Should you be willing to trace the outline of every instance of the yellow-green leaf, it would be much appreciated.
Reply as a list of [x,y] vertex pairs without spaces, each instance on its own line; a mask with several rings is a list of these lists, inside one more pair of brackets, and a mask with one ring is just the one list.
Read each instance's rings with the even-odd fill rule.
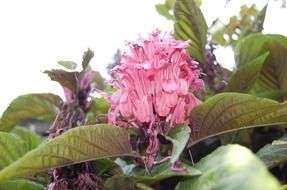
[[89,126],[83,126],[72,129],[55,138],[44,144],[42,144],[35,149],[29,152],[12,164],[0,171],[0,182],[18,177],[23,177],[32,175],[38,172],[52,168],[60,167],[78,163],[88,161],[120,156],[137,156],[132,150],[129,140],[128,134],[126,130],[121,128],[105,124]]
[[30,119],[33,119],[49,121],[53,121],[58,111],[58,106],[60,106],[62,101],[60,97],[49,93],[45,93],[41,94],[32,94],[22,95],[13,100],[3,114],[0,120],[0,131],[9,131],[17,125],[21,123]]
[[197,107],[192,111],[191,118],[192,122],[191,133],[191,138],[189,143],[189,147],[190,146],[204,139],[220,134],[245,128],[274,125],[285,124],[287,123],[287,102],[283,103],[279,103],[273,100],[268,99],[264,98],[260,98],[252,95],[236,93],[222,93],[212,97],[208,99],[202,104]]
[[217,149],[213,152],[199,161],[195,166],[197,168],[202,171],[202,175],[193,177],[189,179],[187,178],[178,183],[176,190],[235,190],[280,190],[279,183],[268,171],[263,164],[251,151],[246,148],[242,146],[236,145],[226,145],[228,146],[223,146]]

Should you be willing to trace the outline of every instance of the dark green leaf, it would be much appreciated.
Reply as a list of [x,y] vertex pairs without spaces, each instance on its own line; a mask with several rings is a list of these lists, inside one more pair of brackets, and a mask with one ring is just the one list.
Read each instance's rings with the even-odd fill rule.
[[253,24],[253,28],[256,32],[260,32],[264,29],[263,27],[265,19],[267,9],[268,5],[268,2],[264,7],[259,13],[256,17],[254,22]]
[[68,72],[63,70],[55,69],[53,70],[43,72],[47,74],[48,74],[51,80],[55,81],[61,84],[61,86],[66,88],[73,92],[73,93],[77,94],[79,85],[78,82],[78,72]]
[[201,11],[197,5],[196,4],[194,0],[177,0],[174,6],[174,13],[176,21],[175,26],[174,24],[176,38],[182,40],[191,40],[190,46],[189,49],[191,55],[201,62],[204,62],[205,58],[205,49],[207,38],[207,25],[203,15]]
[[0,132],[0,153],[1,151],[0,158],[0,170],[9,165],[15,161],[27,152],[27,149],[23,141],[20,139],[8,133],[4,132]]
[[257,34],[252,34],[243,39],[239,41],[235,49],[235,62],[238,68],[242,67],[246,64],[250,63],[250,61],[251,61],[262,54],[264,52],[268,52],[268,48],[263,48],[264,44],[268,41],[268,37],[265,36],[267,35]]
[[261,98],[252,95],[236,93],[223,93],[214,96],[208,99],[202,104],[197,107],[192,111],[191,118],[192,122],[191,133],[191,138],[189,144],[189,146],[193,145],[202,140],[216,135],[245,128],[250,128],[252,127],[263,126],[285,124],[287,123],[287,102],[281,104],[275,101],[269,99]]
[[30,130],[26,128],[22,127],[16,127],[10,132],[20,138],[26,145],[27,146],[27,150],[31,150],[35,148],[42,142],[42,138],[41,137]]
[[59,64],[63,66],[68,69],[72,70],[76,69],[77,65],[75,62],[71,61],[66,61],[60,60],[62,61],[58,61],[58,65]]
[[252,60],[265,52],[269,51],[271,53],[265,61],[263,67],[259,76],[252,88],[251,93],[254,94],[258,94],[270,91],[279,91],[277,90],[287,91],[287,66],[286,62],[287,58],[287,38],[283,36],[277,35],[270,35],[254,34],[248,36],[238,43],[235,52],[236,65],[240,68],[247,64]]
[[144,174],[146,170],[142,170],[139,172],[132,173],[129,175],[116,175],[111,178],[108,179],[105,184],[105,190],[115,190],[113,189],[121,190],[125,190],[127,189],[134,190],[137,183],[144,183],[148,185],[151,185],[157,182],[171,177],[182,176],[188,177],[201,175],[200,171],[186,164],[183,164],[183,167],[187,169],[188,173],[173,172],[170,168],[171,167],[171,163],[167,162],[155,167],[151,173],[147,175]]
[[14,181],[10,181],[0,182],[0,189],[3,190],[45,190],[45,187],[42,185],[26,180],[12,180]]
[[82,64],[83,70],[84,70],[88,67],[89,63],[94,56],[94,52],[91,50],[89,49],[84,53],[82,59],[83,57]]
[[94,166],[96,173],[97,176],[101,176],[107,173],[112,173],[112,174],[116,173],[120,173],[118,169],[119,169],[119,167],[113,160],[109,159],[100,159],[102,160],[98,160],[94,161]]
[[266,59],[269,54],[269,52],[266,52],[253,60],[249,63],[245,65],[239,69],[234,73],[225,89],[225,91],[242,92],[246,92],[251,89],[252,85],[256,82],[257,79],[260,74],[261,70]]
[[8,131],[12,129],[17,125],[21,123],[30,119],[33,119],[49,121],[53,121],[58,111],[58,107],[61,103],[61,99],[57,96],[49,93],[44,93],[42,94],[29,94],[20,96],[13,100],[3,114],[0,120],[0,131]]
[[258,92],[257,91],[256,96],[266,98],[277,100],[279,100],[286,96],[287,96],[287,90],[283,91],[285,90],[272,90],[274,91],[270,91]]
[[74,128],[55,138],[44,144],[42,144],[35,149],[29,152],[21,158],[9,166],[3,169],[0,173],[0,181],[8,180],[17,177],[25,177],[47,169],[69,165],[87,161],[119,156],[137,156],[132,151],[127,131],[124,129],[109,125],[101,124],[103,125],[85,126]]
[[187,125],[179,125],[172,129],[166,137],[166,139],[170,140],[173,144],[173,148],[170,161],[172,163],[176,162],[179,158],[180,155],[184,149],[188,141],[190,134],[190,127]]
[[204,158],[199,161],[195,166],[197,168],[203,172],[201,176],[196,176],[191,179],[187,179],[182,181],[177,184],[176,190],[206,190],[210,189],[215,190],[253,190],[257,189],[264,190],[279,190],[279,183],[268,171],[263,164],[251,151],[244,147],[237,145],[227,145],[219,148]]
[[271,168],[281,163],[285,163],[287,160],[287,135],[285,135],[285,136],[278,140],[272,142],[272,144],[270,144],[266,145],[257,152],[257,156],[267,165],[267,167]]

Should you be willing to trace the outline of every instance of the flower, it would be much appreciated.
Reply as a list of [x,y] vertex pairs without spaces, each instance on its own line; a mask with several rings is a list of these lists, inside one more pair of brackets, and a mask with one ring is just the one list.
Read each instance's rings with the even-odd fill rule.
[[110,123],[116,124],[119,117],[135,119],[141,123],[153,123],[158,118],[162,118],[169,122],[173,127],[176,124],[181,124],[186,122],[185,116],[189,114],[194,107],[201,103],[199,99],[195,97],[194,92],[204,88],[204,82],[199,78],[200,72],[197,66],[197,62],[192,59],[188,54],[187,49],[189,41],[182,42],[175,40],[172,33],[161,35],[160,30],[156,30],[149,35],[148,39],[140,37],[137,43],[127,42],[128,50],[122,54],[122,63],[114,68],[113,73],[114,79],[111,83],[116,90],[115,94],[109,95],[104,95],[110,104],[109,119]]

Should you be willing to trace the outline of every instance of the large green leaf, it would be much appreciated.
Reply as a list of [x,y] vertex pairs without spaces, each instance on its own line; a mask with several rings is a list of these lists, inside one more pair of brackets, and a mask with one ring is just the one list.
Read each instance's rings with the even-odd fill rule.
[[256,94],[261,93],[267,91],[272,91],[281,90],[286,91],[287,89],[287,38],[283,36],[279,35],[272,35],[254,34],[250,35],[239,42],[236,48],[235,53],[235,58],[237,66],[240,68],[247,64],[254,59],[259,56],[268,51],[270,52],[270,54],[265,61],[262,69],[258,78],[253,86],[251,93]]
[[0,181],[8,180],[17,177],[22,177],[29,176],[38,172],[51,168],[61,167],[86,161],[102,159],[110,157],[125,156],[138,156],[132,151],[127,131],[124,129],[109,125],[101,124],[103,125],[83,126],[72,129],[57,137],[44,144],[42,144],[35,149],[29,152],[21,158],[9,166],[3,169],[0,173]]
[[28,129],[23,127],[16,127],[10,132],[13,134],[17,136],[26,144],[27,148],[27,150],[31,150],[35,148],[42,142],[42,138],[40,136]]
[[1,151],[0,158],[0,170],[4,168],[12,163],[25,154],[27,150],[27,148],[22,140],[8,133],[4,132],[0,132],[0,153]]
[[111,178],[108,179],[105,184],[105,190],[113,190],[115,189],[120,190],[124,190],[128,189],[133,190],[138,188],[136,187],[138,183],[143,183],[149,185],[151,185],[157,182],[171,177],[182,176],[188,177],[197,176],[201,174],[202,173],[198,170],[186,164],[183,164],[183,167],[187,169],[188,173],[175,172],[170,169],[171,165],[171,163],[167,162],[155,167],[151,173],[147,175],[145,174],[145,170],[141,170],[140,172],[136,172],[132,173],[129,175],[116,175]]
[[261,98],[252,95],[236,93],[222,93],[212,97],[208,99],[202,104],[197,107],[192,111],[191,118],[192,122],[191,133],[191,138],[189,143],[189,147],[190,146],[206,138],[227,132],[236,130],[246,128],[261,126],[275,125],[287,123],[287,102],[281,104],[275,101],[269,99]]
[[272,142],[272,144],[265,145],[264,147],[257,152],[257,156],[270,168],[271,168],[281,163],[283,163],[287,162],[287,135],[285,135],[285,136],[278,140]]
[[253,190],[257,189],[264,190],[279,190],[279,184],[277,180],[270,174],[263,164],[251,151],[244,147],[237,145],[226,145],[228,146],[223,146],[217,149],[206,157],[201,160],[194,166],[203,172],[201,176],[196,176],[191,179],[187,179],[181,182],[177,185],[176,190],[210,190],[208,189],[217,190]]
[[173,147],[170,162],[172,163],[176,162],[179,158],[180,155],[184,149],[188,141],[190,134],[190,127],[187,125],[180,125],[178,126],[177,126],[171,130],[166,138],[172,142],[173,143]]
[[177,0],[174,6],[174,13],[176,21],[175,26],[174,24],[176,38],[182,40],[191,40],[190,46],[189,49],[191,55],[201,62],[204,62],[205,58],[205,49],[207,38],[207,25],[204,17],[200,9],[196,4],[197,3],[193,0]]
[[58,107],[61,103],[61,97],[48,93],[44,93],[42,94],[29,94],[20,96],[13,100],[3,114],[0,120],[0,131],[9,131],[14,127],[19,124],[30,119],[33,119],[49,121],[53,121],[58,111]]
[[233,74],[231,78],[228,82],[228,84],[225,89],[225,91],[242,92],[248,92],[252,87],[252,86],[256,81],[259,76],[264,63],[266,59],[269,54],[269,52],[266,52],[253,60],[249,63],[240,68]]
[[10,181],[0,182],[0,189],[3,190],[45,190],[45,187],[43,185],[39,184],[26,180],[12,180],[14,181]]

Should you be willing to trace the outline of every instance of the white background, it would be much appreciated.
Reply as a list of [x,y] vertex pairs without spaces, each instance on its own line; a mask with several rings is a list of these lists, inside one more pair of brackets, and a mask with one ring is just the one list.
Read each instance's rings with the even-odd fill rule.
[[[156,28],[169,31],[173,29],[173,24],[157,13],[154,6],[155,4],[164,2],[164,0],[158,0],[154,1],[148,0],[103,0],[101,1],[91,0],[0,0],[0,89],[0,115],[13,99],[22,94],[36,92],[52,92],[56,94],[62,95],[62,90],[58,84],[50,81],[48,77],[42,73],[45,69],[59,68],[56,62],[59,60],[72,60],[79,63],[81,62],[82,53],[89,47],[95,52],[95,56],[91,63],[92,67],[101,72],[105,77],[107,64],[111,62],[113,56],[117,49],[123,47],[124,41],[136,39],[140,33],[144,36]],[[227,24],[229,17],[239,12],[240,4],[245,3],[251,4],[253,2],[259,3],[257,8],[262,8],[266,2],[262,0],[253,1],[249,0],[242,1],[232,0],[225,9],[225,4],[226,0],[203,0],[202,10],[206,18],[208,26],[217,16]],[[270,0],[265,23],[265,33],[279,33],[287,36],[287,31],[286,26],[287,10],[280,8],[282,2],[278,1]],[[217,58],[225,67],[232,68],[234,63],[231,49],[221,49],[217,51]]]

